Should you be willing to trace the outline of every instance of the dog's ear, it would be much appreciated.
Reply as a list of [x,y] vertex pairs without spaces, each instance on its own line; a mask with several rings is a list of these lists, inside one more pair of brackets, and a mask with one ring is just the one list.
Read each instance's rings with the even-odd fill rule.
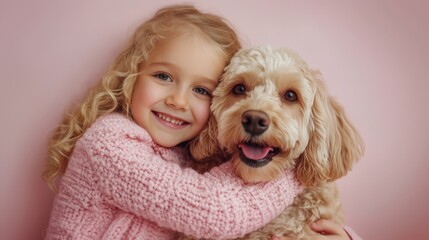
[[312,126],[311,126],[309,143],[301,157],[300,161],[297,167],[297,176],[300,181],[307,186],[313,186],[325,181],[332,181],[345,175],[352,167],[353,163],[362,156],[364,149],[363,141],[357,131],[346,117],[343,109],[335,100],[328,95],[322,82],[318,80],[316,93],[312,108]]
[[192,157],[196,160],[200,160],[208,158],[220,152],[218,145],[217,138],[218,129],[217,131],[217,123],[215,117],[211,114],[205,128],[200,134],[191,141],[189,146]]

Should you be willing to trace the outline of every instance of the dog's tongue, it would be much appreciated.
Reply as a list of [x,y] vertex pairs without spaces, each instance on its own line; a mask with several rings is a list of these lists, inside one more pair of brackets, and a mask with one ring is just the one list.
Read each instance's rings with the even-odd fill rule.
[[254,160],[259,160],[265,158],[270,150],[274,150],[270,147],[261,147],[253,146],[245,144],[239,144],[239,148],[241,148],[243,153],[246,157],[246,158]]

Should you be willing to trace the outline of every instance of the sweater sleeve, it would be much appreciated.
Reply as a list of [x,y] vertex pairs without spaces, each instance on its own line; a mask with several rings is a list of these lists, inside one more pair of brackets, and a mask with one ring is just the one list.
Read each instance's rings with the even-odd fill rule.
[[99,190],[107,202],[125,211],[131,212],[156,223],[160,226],[199,238],[210,238],[219,239],[240,237],[263,226],[281,213],[283,209],[292,203],[295,196],[301,191],[301,187],[295,178],[292,172],[285,172],[278,180],[267,183],[253,184],[245,184],[238,177],[234,176],[232,163],[228,162],[204,174],[200,174],[191,169],[182,169],[178,164],[166,161],[153,151],[140,131],[142,131],[135,123],[123,118],[106,118],[101,121],[97,121],[76,144],[75,151],[84,151],[89,158],[96,176]]

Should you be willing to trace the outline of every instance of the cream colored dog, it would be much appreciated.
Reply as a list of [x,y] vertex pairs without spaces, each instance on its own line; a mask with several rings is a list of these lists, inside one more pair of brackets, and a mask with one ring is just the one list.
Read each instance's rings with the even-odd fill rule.
[[358,133],[345,116],[343,110],[337,102],[328,95],[317,71],[311,69],[298,55],[287,49],[276,49],[266,46],[242,50],[236,54],[227,68],[218,87],[213,93],[212,116],[206,129],[191,144],[191,153],[195,159],[214,161],[215,156],[224,156],[224,160],[233,160],[236,174],[247,182],[262,182],[276,179],[284,169],[295,169],[297,177],[306,188],[280,216],[258,231],[246,235],[244,239],[270,239],[273,234],[280,236],[292,236],[298,239],[311,239],[312,232],[308,227],[310,223],[320,218],[332,219],[339,223],[343,223],[340,201],[333,181],[343,176],[351,169],[354,162],[360,158],[363,153],[363,143]]

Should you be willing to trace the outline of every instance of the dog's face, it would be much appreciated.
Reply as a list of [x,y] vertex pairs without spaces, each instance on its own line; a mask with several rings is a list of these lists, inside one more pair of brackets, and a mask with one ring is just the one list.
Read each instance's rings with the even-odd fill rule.
[[209,157],[217,151],[225,151],[231,155],[235,168],[235,172],[246,182],[268,181],[276,178],[285,168],[296,168],[298,178],[305,184],[310,186],[326,180],[333,180],[343,175],[351,168],[352,162],[361,156],[363,147],[359,135],[345,117],[342,110],[337,103],[328,96],[322,83],[318,78],[318,72],[310,69],[304,61],[296,54],[286,49],[273,49],[269,47],[259,47],[240,51],[231,61],[226,70],[219,85],[215,91],[211,107],[212,115],[207,128],[191,145],[191,154],[198,159]]

